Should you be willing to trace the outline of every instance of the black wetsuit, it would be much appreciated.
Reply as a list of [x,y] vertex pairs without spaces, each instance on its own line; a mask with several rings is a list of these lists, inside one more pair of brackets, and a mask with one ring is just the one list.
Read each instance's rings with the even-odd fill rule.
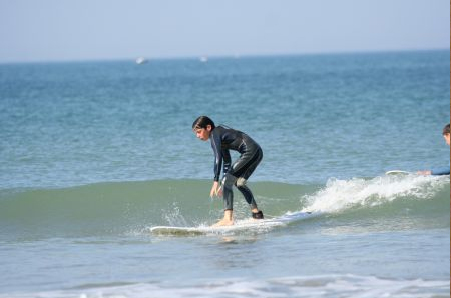
[[[225,128],[221,126],[217,126],[211,132],[210,137],[211,145],[215,155],[214,170],[214,181],[219,181],[221,166],[223,162],[223,173],[224,177],[223,184],[223,188],[224,210],[233,210],[233,184],[239,189],[251,207],[257,209],[257,205],[251,191],[246,185],[247,180],[251,175],[259,164],[263,157],[263,152],[259,144],[243,132],[229,128]],[[242,155],[231,166],[231,159],[230,150],[238,151]]]

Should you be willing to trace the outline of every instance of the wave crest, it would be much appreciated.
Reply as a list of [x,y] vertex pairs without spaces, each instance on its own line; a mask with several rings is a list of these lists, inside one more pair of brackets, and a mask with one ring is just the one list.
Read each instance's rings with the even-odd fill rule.
[[407,199],[428,200],[433,198],[439,193],[448,185],[448,198],[449,196],[449,177],[420,176],[416,175],[396,176],[391,176],[387,175],[370,179],[356,178],[349,180],[329,179],[325,187],[312,195],[305,195],[303,198],[306,204],[302,211],[336,213],[356,207],[373,207],[397,200],[402,199]]

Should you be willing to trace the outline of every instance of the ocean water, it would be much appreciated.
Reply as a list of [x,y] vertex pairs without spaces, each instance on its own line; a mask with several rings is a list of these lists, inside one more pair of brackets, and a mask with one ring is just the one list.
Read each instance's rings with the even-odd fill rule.
[[[13,64],[0,64],[0,297],[362,297],[449,297],[450,289],[450,176],[431,177],[412,175],[386,176],[385,171],[396,169],[411,171],[449,165],[449,149],[441,135],[442,128],[450,120],[450,92],[449,51],[424,51],[350,54],[227,58],[211,58],[206,64],[194,59],[154,60],[138,66],[133,61]],[[264,151],[264,160],[248,182],[266,216],[277,217],[291,212],[311,211],[320,215],[283,226],[206,236],[174,237],[151,235],[150,228],[157,225],[202,226],[211,224],[221,217],[222,201],[208,197],[213,175],[213,155],[209,144],[196,139],[191,130],[192,121],[199,115],[209,115],[215,122],[245,131],[260,143]],[[242,196],[236,191],[235,212],[238,221],[251,215]]]

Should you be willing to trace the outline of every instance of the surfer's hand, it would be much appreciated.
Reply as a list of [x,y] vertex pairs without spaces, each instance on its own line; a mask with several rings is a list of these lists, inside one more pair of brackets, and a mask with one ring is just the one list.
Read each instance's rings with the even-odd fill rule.
[[218,196],[218,192],[220,191],[222,195],[222,191],[220,189],[218,181],[214,181],[210,192],[210,197],[212,198],[216,196]]
[[223,193],[222,187],[221,184],[217,190],[217,195],[218,197],[222,197]]
[[422,171],[418,171],[417,174],[420,175],[431,175],[431,171],[429,170],[424,170]]

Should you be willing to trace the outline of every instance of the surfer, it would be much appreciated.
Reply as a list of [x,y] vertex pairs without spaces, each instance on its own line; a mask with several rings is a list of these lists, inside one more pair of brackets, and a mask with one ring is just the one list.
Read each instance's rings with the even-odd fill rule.
[[[417,174],[424,175],[449,175],[450,173],[450,166],[446,167],[444,167],[436,168],[429,170],[418,171]],[[448,123],[443,129],[442,134],[448,146],[450,146],[450,124]]]
[[[233,225],[233,185],[235,185],[242,194],[250,206],[252,213],[253,219],[263,219],[263,212],[259,210],[254,197],[251,191],[246,185],[247,181],[256,168],[259,164],[263,157],[263,152],[259,144],[246,134],[240,131],[227,127],[219,126],[215,126],[214,122],[207,116],[200,116],[192,123],[192,129],[198,139],[205,141],[210,140],[211,145],[215,157],[214,166],[214,180],[210,192],[210,197],[223,195],[224,213],[223,219],[216,223],[214,226]],[[232,165],[230,150],[238,151],[241,155]],[[222,165],[223,177],[221,185],[219,182],[219,178],[221,170],[221,163]]]

